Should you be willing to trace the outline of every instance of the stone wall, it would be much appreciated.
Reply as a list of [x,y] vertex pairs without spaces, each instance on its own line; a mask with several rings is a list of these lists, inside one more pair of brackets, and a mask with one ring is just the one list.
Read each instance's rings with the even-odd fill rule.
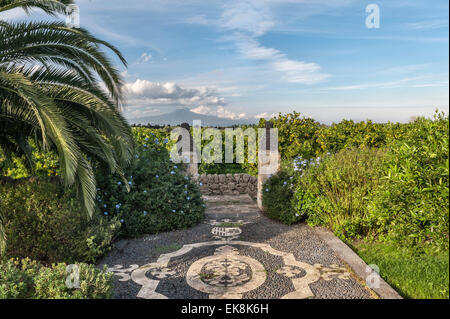
[[202,174],[199,178],[201,192],[206,195],[221,195],[244,194],[249,194],[252,198],[256,198],[257,190],[257,178],[248,174]]

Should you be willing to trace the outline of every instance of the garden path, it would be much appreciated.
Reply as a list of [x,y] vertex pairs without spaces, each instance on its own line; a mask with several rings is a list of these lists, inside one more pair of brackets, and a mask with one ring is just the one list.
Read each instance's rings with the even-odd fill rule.
[[268,219],[260,213],[254,201],[247,195],[221,196],[204,196],[206,207],[205,219],[203,223],[189,229],[147,236],[137,239],[119,241],[115,249],[101,261],[100,266],[105,265],[116,275],[115,298],[174,298],[185,299],[204,298],[265,299],[292,298],[372,298],[373,295],[361,282],[327,244],[320,239],[312,228],[305,224],[300,224],[289,226]]

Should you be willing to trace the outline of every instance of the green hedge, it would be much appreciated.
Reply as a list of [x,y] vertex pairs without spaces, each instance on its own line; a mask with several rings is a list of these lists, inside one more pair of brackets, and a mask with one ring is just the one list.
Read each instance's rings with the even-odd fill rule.
[[449,250],[449,118],[441,114],[437,114],[433,120],[421,118],[415,121],[403,139],[392,143],[383,168],[384,182],[377,190],[370,207],[370,221],[380,238],[409,246],[420,244],[427,249],[436,250]]
[[[279,139],[279,150],[282,159],[287,159],[291,160],[299,156],[305,159],[312,159],[328,152],[335,153],[343,149],[364,147],[369,148],[380,148],[385,146],[394,140],[397,140],[403,137],[409,129],[412,123],[374,123],[370,120],[358,122],[350,120],[343,120],[338,123],[334,123],[330,125],[321,124],[313,119],[304,116],[300,113],[294,112],[282,115],[281,113],[276,117],[268,120],[273,123],[273,127],[278,129]],[[261,119],[258,126],[261,128],[265,127],[266,119]]]
[[0,181],[0,210],[7,238],[5,256],[36,259],[45,263],[63,262],[94,262],[100,256],[110,249],[113,240],[117,235],[120,225],[117,219],[106,220],[102,219],[99,212],[95,213],[92,219],[88,219],[80,204],[73,193],[64,191],[57,178],[50,179],[46,178],[31,178],[19,180],[6,180]]
[[[53,264],[47,268],[37,262],[27,259],[12,259],[0,261],[0,299],[98,299],[111,298],[113,294],[113,273],[106,273],[106,269],[100,270],[94,266],[83,263],[76,264],[77,268],[67,269],[68,264],[63,263]],[[78,284],[75,286],[72,278],[78,277]],[[77,276],[68,277],[70,274],[75,275],[77,269]],[[69,285],[65,284],[68,280]]]

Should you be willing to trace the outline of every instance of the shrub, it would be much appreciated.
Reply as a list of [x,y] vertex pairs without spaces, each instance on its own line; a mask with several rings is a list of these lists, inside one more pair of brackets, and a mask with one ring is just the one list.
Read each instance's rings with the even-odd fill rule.
[[79,288],[70,288],[66,283],[71,273],[67,271],[67,264],[63,263],[53,264],[49,267],[45,267],[36,262],[27,258],[25,259],[13,259],[5,260],[0,263],[0,299],[7,299],[18,298],[23,299],[27,298],[50,299],[89,299],[108,298],[112,297],[113,291],[113,273],[107,273],[105,269],[102,271],[90,265],[84,263],[76,264],[78,275]]
[[[330,126],[321,124],[313,119],[302,116],[301,113],[295,112],[283,115],[281,114],[269,120],[273,123],[274,128],[278,128],[279,142],[279,149],[282,159],[292,159],[299,156],[308,159],[314,158],[326,152],[336,153],[342,149],[351,148],[361,148],[365,147],[374,148],[381,148],[387,145],[390,141],[401,138],[409,128],[410,124],[392,123],[374,123],[370,120],[358,122],[345,119],[338,123],[334,123]],[[266,120],[261,118],[258,127],[264,127]]]
[[364,221],[368,213],[367,207],[370,200],[370,195],[379,183],[380,175],[380,168],[384,154],[383,150],[367,148],[357,149],[353,148],[340,151],[336,154],[324,157],[318,165],[310,165],[298,180],[294,198],[294,206],[298,214],[307,214],[309,224],[322,225],[329,227],[342,237],[352,237],[364,233]]
[[103,220],[98,211],[91,220],[87,218],[80,203],[71,192],[65,192],[58,182],[58,178],[49,179],[41,178],[29,178],[31,179],[13,180],[0,182],[0,209],[7,238],[5,254],[11,257],[29,257],[47,263],[58,262],[62,261],[72,263],[77,261],[94,262],[97,258],[108,250],[120,227],[120,223],[116,220]]
[[5,156],[0,152],[0,174],[17,179],[32,176],[53,176],[60,175],[59,162],[57,154],[51,151],[39,151],[36,147],[34,141],[30,139],[29,143],[32,148],[32,154],[34,161],[31,165],[25,155],[19,156],[12,156],[11,162],[6,161]]
[[93,265],[89,265],[84,263],[76,264],[78,273],[79,288],[69,288],[66,283],[68,277],[67,264],[63,263],[54,264],[50,267],[45,267],[41,268],[39,274],[35,279],[35,288],[36,298],[51,299],[100,299],[111,298],[113,293],[113,274],[106,271],[106,265],[102,272]]
[[381,239],[389,240],[409,246],[423,244],[437,250],[448,250],[449,244],[448,238],[449,234],[449,118],[441,114],[437,114],[433,120],[420,118],[413,123],[410,129],[403,139],[392,144],[383,168],[384,182],[375,194],[371,207],[371,219]]
[[21,299],[30,298],[34,295],[33,286],[33,280],[39,270],[39,265],[36,261],[32,261],[27,258],[22,260],[18,259],[13,259],[0,261],[0,299]]
[[322,150],[335,153],[343,149],[354,148],[361,148],[365,147],[372,148],[382,148],[388,144],[391,140],[400,138],[404,135],[410,124],[390,123],[374,123],[370,121],[355,122],[351,120],[343,120],[338,123],[334,123],[330,126],[324,126],[317,134],[317,141],[320,145]]
[[188,176],[183,175],[184,165],[171,163],[167,149],[171,142],[168,138],[159,137],[151,130],[142,128],[134,131],[136,143],[136,153],[133,161],[126,171],[126,179],[129,185],[125,185],[125,180],[119,176],[112,176],[97,169],[98,190],[97,195],[98,206],[102,209],[103,219],[118,218],[122,223],[121,236],[134,236],[178,229],[194,225],[202,220],[204,215],[204,205],[198,185]]
[[262,201],[264,213],[268,217],[282,222],[288,224],[292,224],[299,221],[302,217],[296,213],[292,206],[292,201],[294,189],[294,176],[285,170],[281,170],[276,174],[269,178],[263,185],[263,192]]
[[[278,129],[279,152],[280,152],[282,159],[291,159],[297,156],[301,156],[307,158],[312,158],[323,152],[321,146],[317,140],[317,136],[322,126],[320,123],[311,118],[304,117],[300,113],[293,111],[295,112],[282,115],[280,114],[276,117],[269,120],[273,123],[273,127]],[[260,118],[259,127],[264,127],[266,121]]]

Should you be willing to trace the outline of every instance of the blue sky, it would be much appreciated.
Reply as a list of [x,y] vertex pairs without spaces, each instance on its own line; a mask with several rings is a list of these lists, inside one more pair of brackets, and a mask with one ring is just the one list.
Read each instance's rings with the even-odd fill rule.
[[[243,0],[239,1],[159,0],[78,0],[81,25],[100,37],[114,44],[122,51],[129,63],[128,70],[122,69],[126,81],[127,105],[125,113],[128,118],[156,115],[184,107],[199,113],[232,118],[251,118],[296,110],[323,122],[337,122],[344,118],[357,120],[372,119],[376,121],[408,121],[412,116],[423,115],[430,116],[437,107],[448,112],[449,4],[447,0],[424,1],[420,0],[357,1],[347,0]],[[380,28],[366,28],[366,6],[373,3],[380,7]],[[8,18],[24,18],[23,14],[15,10]]]

